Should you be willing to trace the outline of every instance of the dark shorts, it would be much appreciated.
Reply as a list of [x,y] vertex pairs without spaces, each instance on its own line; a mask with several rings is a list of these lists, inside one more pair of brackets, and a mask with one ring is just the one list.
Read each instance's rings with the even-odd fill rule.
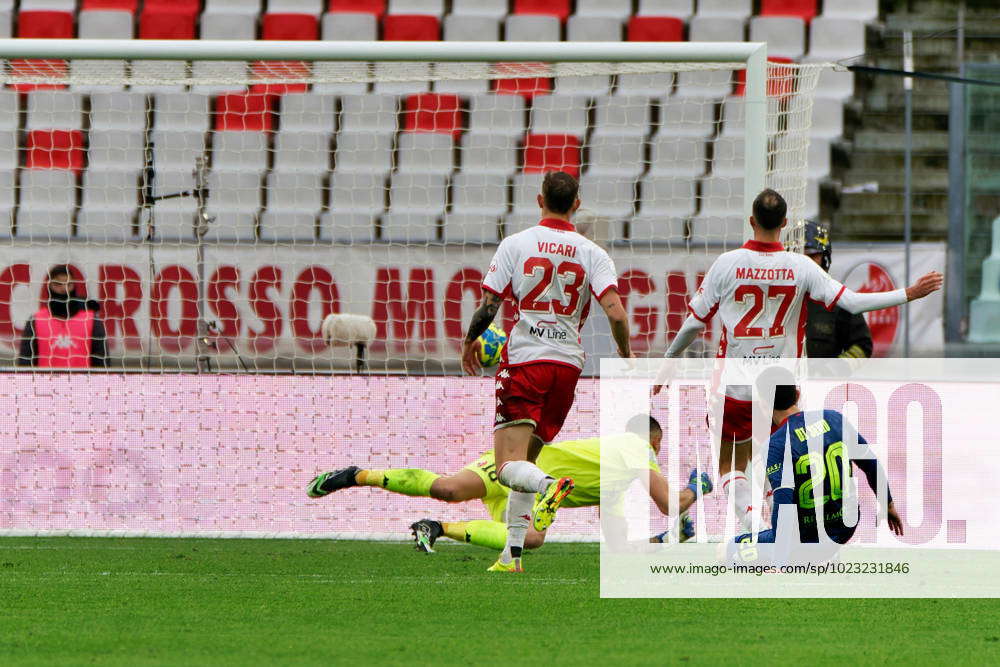
[[566,364],[547,362],[540,362],[512,367],[500,365],[495,378],[496,409],[494,430],[514,425],[527,424],[534,426],[534,433],[544,443],[552,442],[560,431],[574,401],[576,386],[581,370]]

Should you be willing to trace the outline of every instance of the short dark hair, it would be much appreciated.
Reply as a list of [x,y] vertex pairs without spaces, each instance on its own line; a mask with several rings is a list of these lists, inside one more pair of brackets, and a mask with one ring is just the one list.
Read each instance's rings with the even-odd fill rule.
[[542,185],[542,194],[546,209],[551,212],[562,215],[569,213],[578,196],[579,185],[576,179],[566,172],[558,171],[546,173]]
[[72,277],[72,274],[68,265],[64,264],[60,264],[54,266],[49,269],[47,276],[49,280],[51,280],[58,276],[64,275],[67,276]]
[[798,399],[798,394],[794,376],[790,370],[780,367],[772,367],[763,371],[757,378],[757,387],[763,399],[767,400],[773,390],[774,395],[773,402],[773,410],[785,410],[795,405]]
[[626,430],[637,435],[646,435],[647,432],[650,436],[663,433],[661,427],[658,421],[650,415],[644,414],[638,414],[630,418],[626,425]]
[[798,397],[797,389],[795,385],[776,385],[775,389],[774,406],[774,410],[785,410],[796,404]]
[[778,229],[786,218],[787,210],[787,204],[781,195],[775,190],[769,188],[762,191],[755,199],[753,205],[753,216],[759,226],[767,230]]

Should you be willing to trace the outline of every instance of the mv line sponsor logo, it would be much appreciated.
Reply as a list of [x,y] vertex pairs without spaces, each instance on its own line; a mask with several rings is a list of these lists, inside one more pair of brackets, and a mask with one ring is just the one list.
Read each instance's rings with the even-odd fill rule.
[[529,326],[529,333],[534,336],[544,339],[553,340],[567,340],[568,336],[567,332],[562,329],[558,329],[558,322],[554,320],[539,320],[536,326]]

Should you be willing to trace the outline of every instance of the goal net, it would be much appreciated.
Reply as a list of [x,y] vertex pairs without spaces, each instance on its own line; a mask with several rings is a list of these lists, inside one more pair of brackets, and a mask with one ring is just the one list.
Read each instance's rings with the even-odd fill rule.
[[[322,532],[300,491],[316,468],[338,467],[335,441],[384,458],[383,467],[461,468],[485,449],[493,402],[488,382],[459,378],[458,343],[479,298],[482,278],[499,239],[537,223],[540,181],[546,171],[564,170],[579,178],[582,206],[574,221],[580,231],[608,249],[616,264],[638,355],[659,355],[685,318],[687,302],[715,257],[748,237],[748,201],[763,185],[778,189],[789,203],[789,247],[800,247],[796,224],[818,210],[818,187],[805,176],[813,95],[821,66],[773,63],[747,76],[752,44],[730,57],[710,59],[698,45],[672,45],[669,58],[642,62],[615,57],[521,58],[484,47],[480,56],[382,60],[374,49],[369,60],[270,60],[271,55],[226,60],[202,43],[173,44],[174,60],[139,51],[116,59],[75,59],[63,51],[3,54],[0,129],[0,353],[18,374],[5,393],[19,401],[77,377],[83,388],[61,393],[60,409],[87,416],[88,449],[115,433],[125,459],[92,452],[78,460],[55,444],[44,462],[14,454],[19,499],[53,467],[64,472],[66,495],[81,485],[103,489],[104,515],[80,516],[47,527],[143,532],[112,518],[137,499],[124,480],[136,476],[166,522],[155,533],[256,531],[269,534]],[[49,297],[48,273],[55,266],[68,265],[78,296],[93,301],[104,329],[107,367],[127,371],[224,371],[259,375],[77,375],[64,377],[23,374],[40,353],[23,344],[29,323]],[[259,506],[248,486],[245,499],[208,509],[209,469],[227,475],[240,460],[279,479],[263,497],[290,507]],[[372,317],[376,334],[364,353],[370,377],[328,377],[357,369],[357,349],[324,342],[321,322],[332,312]],[[388,532],[401,501],[381,497],[356,520],[326,524],[328,531]],[[590,375],[615,348],[603,318],[591,318],[583,331]],[[583,387],[565,438],[597,434],[596,389]],[[80,441],[78,425],[39,410],[23,416],[52,442]],[[222,442],[209,457],[185,460],[184,440]],[[561,528],[569,535],[592,531],[594,514],[581,512]],[[710,329],[692,354],[709,354],[720,332]],[[119,501],[102,485],[99,474],[120,481]],[[32,520],[21,519],[5,528],[31,530]],[[510,328],[514,311],[504,308],[501,325]],[[307,379],[274,373],[320,374]],[[111,396],[96,408],[92,396]]]

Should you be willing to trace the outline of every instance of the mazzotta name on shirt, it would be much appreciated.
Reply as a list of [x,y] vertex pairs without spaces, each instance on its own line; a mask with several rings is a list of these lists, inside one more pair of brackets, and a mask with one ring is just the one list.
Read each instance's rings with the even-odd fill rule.
[[735,270],[735,278],[738,280],[757,280],[764,281],[787,280],[795,280],[794,270],[790,268],[772,268],[750,267],[737,267]]

